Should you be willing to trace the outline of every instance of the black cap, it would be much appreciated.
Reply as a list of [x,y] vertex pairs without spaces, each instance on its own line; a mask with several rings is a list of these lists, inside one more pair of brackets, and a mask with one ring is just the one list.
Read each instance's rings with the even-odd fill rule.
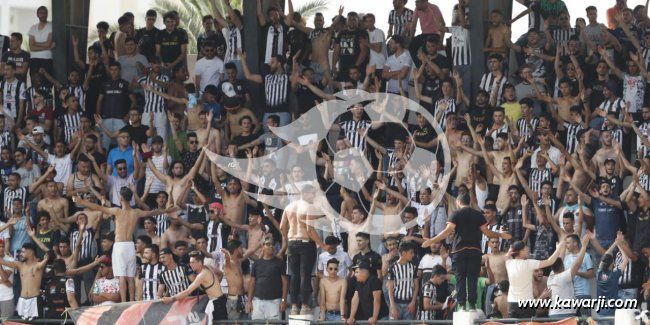
[[352,269],[363,269],[371,271],[370,270],[370,265],[366,262],[365,261],[361,261],[352,267]]
[[331,236],[326,237],[325,242],[326,245],[338,245],[342,242],[341,241],[338,237],[330,235]]
[[157,135],[153,137],[151,141],[153,143],[162,143],[160,144],[164,143],[164,141],[162,137],[158,135]]
[[172,254],[173,256],[173,253],[171,249],[169,248],[162,248],[164,249],[160,250],[160,255],[165,254]]

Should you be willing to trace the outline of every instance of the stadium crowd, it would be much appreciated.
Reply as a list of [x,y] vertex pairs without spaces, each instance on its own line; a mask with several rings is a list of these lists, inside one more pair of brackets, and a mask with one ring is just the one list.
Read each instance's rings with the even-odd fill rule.
[[[605,297],[646,301],[650,296],[650,135],[650,22],[645,5],[628,9],[625,0],[617,0],[605,17],[590,5],[574,23],[563,0],[516,0],[528,8],[514,19],[527,18],[530,26],[513,44],[509,19],[496,9],[490,13],[481,57],[472,57],[470,31],[482,22],[469,22],[469,0],[458,0],[451,22],[445,22],[438,6],[426,0],[393,0],[386,33],[375,26],[375,15],[340,11],[336,18],[315,14],[312,29],[291,5],[264,7],[258,0],[256,17],[245,17],[226,0],[210,0],[211,8],[226,7],[202,18],[204,32],[196,37],[197,62],[188,70],[189,35],[179,24],[179,13],[146,11],[146,25],[136,29],[132,12],[119,17],[117,30],[110,34],[108,21],[96,25],[97,41],[80,49],[86,35],[70,34],[70,44],[55,44],[47,7],[37,8],[38,21],[26,32],[0,36],[2,59],[0,65],[0,180],[2,188],[0,232],[0,318],[61,318],[66,308],[161,299],[165,303],[206,293],[210,300],[206,312],[215,325],[238,319],[266,320],[313,314],[315,319],[344,321],[389,319],[450,320],[455,310],[479,310],[491,317],[613,315],[615,309],[522,308],[516,301]],[[290,143],[269,128],[297,123],[307,131],[310,121],[301,117],[322,101],[334,100],[340,90],[395,94],[414,99],[435,118],[435,127],[419,112],[386,124],[371,120],[360,103],[335,120],[326,139],[314,144]],[[304,208],[324,198],[339,214],[330,227],[315,227],[308,221],[317,216]],[[54,77],[53,51],[56,45],[72,48],[75,62],[64,81]],[[247,162],[246,178],[230,174],[212,161],[215,154]],[[244,18],[258,21],[259,48],[243,48]],[[411,166],[409,158],[417,146],[436,155],[430,166]],[[376,215],[396,215],[383,221],[391,226],[383,234],[364,231]],[[257,201],[256,195],[284,195],[284,209]],[[339,176],[362,180],[356,191],[336,183]],[[303,163],[313,149],[317,175],[308,174]],[[487,71],[480,80],[471,79],[472,66],[485,65]],[[251,52],[259,51],[259,75],[249,68]],[[384,109],[400,110],[407,104],[388,101]],[[363,179],[363,159],[375,172]],[[339,159],[353,148],[364,156]],[[154,27],[161,14],[164,29]]]

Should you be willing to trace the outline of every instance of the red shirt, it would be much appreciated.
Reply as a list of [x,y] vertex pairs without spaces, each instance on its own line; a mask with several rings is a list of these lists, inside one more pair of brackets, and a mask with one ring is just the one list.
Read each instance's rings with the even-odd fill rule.
[[30,110],[29,115],[31,117],[36,117],[38,118],[40,123],[43,124],[44,121],[48,120],[52,120],[54,116],[53,110],[52,108],[48,106],[44,106],[40,111],[36,109],[34,109]]
[[423,10],[414,10],[414,19],[419,19],[420,24],[421,28],[423,34],[441,34],[441,27],[445,25],[443,17],[439,8],[435,5],[431,3],[428,3],[427,8]]

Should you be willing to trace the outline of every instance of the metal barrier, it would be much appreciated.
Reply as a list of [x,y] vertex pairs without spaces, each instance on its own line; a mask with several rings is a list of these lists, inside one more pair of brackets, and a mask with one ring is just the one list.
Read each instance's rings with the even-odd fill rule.
[[[535,318],[519,319],[510,318],[500,319],[487,319],[475,320],[473,324],[482,324],[490,321],[494,321],[506,324],[516,324],[525,321],[552,322],[566,319],[566,317],[561,318],[553,317],[533,317]],[[398,324],[402,325],[411,324],[452,324],[451,320],[380,320],[375,323],[379,325],[386,324]],[[47,325],[75,324],[71,319],[63,320],[47,319],[38,319],[27,321],[17,318],[11,318],[7,321],[13,321],[28,324],[49,324]],[[224,324],[230,324],[234,325],[239,324],[243,325],[288,324],[288,320],[237,320],[224,322]],[[597,325],[599,321],[613,321],[615,317],[578,317],[580,322],[585,322],[589,319],[595,320]],[[320,325],[342,325],[346,323],[340,321],[312,321],[311,324]],[[366,321],[357,320],[355,324],[363,325],[369,323]]]

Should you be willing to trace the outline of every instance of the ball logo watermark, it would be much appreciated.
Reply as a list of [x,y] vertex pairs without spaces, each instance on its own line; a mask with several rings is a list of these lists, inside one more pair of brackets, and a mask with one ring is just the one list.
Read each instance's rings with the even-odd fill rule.
[[[403,232],[417,223],[421,225],[427,222],[443,198],[449,182],[451,166],[450,149],[444,132],[434,117],[421,105],[403,96],[385,93],[370,93],[360,90],[345,90],[335,94],[335,99],[318,104],[290,124],[282,127],[270,127],[271,136],[279,137],[285,145],[260,157],[237,158],[233,156],[223,156],[207,150],[207,157],[225,172],[257,187],[259,191],[246,193],[271,208],[276,208],[297,213],[303,221],[318,229],[330,232],[361,231],[371,234],[383,234]],[[373,183],[373,174],[394,184],[399,181],[407,193],[406,197],[415,197],[414,193],[428,188],[431,192],[428,215],[420,215],[414,220],[404,220],[402,212],[405,204],[398,205],[402,209],[381,209],[385,197],[393,203],[397,200],[389,193],[396,188],[384,182]],[[438,139],[436,152],[416,146],[405,122],[409,114],[420,115],[433,129]],[[392,149],[387,150],[375,142],[367,133],[388,125],[402,129],[409,134],[405,147],[398,153]],[[369,206],[363,205],[366,216],[341,216],[338,206],[333,206],[336,190],[343,197],[351,196],[356,200],[370,202]],[[279,180],[261,167],[271,161],[278,169],[287,171],[288,176]],[[373,155],[382,155],[374,165],[384,166],[379,170],[375,170],[369,159]],[[325,189],[318,181],[319,177],[331,179]],[[333,158],[320,152],[334,152]],[[343,134],[343,139],[336,138],[339,133]],[[340,119],[351,114],[352,118]],[[378,187],[373,193],[373,185]]]

